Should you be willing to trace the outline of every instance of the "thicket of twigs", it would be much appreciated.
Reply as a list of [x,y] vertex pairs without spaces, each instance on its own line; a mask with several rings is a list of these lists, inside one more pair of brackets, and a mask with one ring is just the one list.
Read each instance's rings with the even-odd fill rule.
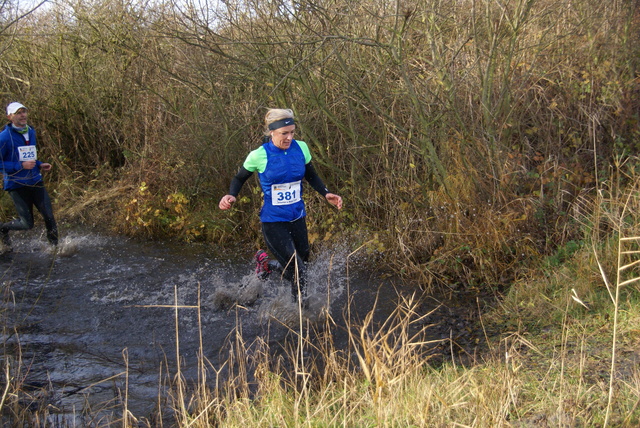
[[383,254],[389,267],[418,279],[425,287],[439,283],[471,285],[508,283],[569,242],[581,242],[584,232],[573,218],[573,211],[591,203],[601,182],[623,181],[633,171],[640,142],[638,129],[640,40],[640,12],[635,2],[587,0],[573,1],[522,0],[496,1],[266,1],[85,1],[61,0],[21,16],[10,1],[2,6],[0,77],[4,101],[22,100],[31,110],[31,123],[38,129],[42,154],[56,169],[49,177],[59,215],[77,221],[108,224],[123,233],[153,237],[168,236],[215,242],[260,241],[256,212],[262,200],[257,186],[247,186],[234,213],[220,212],[216,205],[248,151],[259,144],[266,107],[291,107],[298,116],[298,138],[311,144],[315,162],[328,187],[345,198],[345,210],[337,213],[308,191],[311,239],[318,242],[337,236],[348,236],[352,242],[367,242],[370,253]]

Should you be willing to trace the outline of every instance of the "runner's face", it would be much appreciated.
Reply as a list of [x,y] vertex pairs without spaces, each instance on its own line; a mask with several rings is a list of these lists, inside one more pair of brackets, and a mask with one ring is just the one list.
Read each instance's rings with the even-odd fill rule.
[[273,142],[275,146],[282,150],[287,150],[290,146],[295,134],[295,125],[289,125],[275,130],[271,132],[271,137]]
[[14,126],[21,128],[25,127],[27,124],[27,110],[23,108],[21,108],[15,113],[8,116],[9,120],[11,121]]

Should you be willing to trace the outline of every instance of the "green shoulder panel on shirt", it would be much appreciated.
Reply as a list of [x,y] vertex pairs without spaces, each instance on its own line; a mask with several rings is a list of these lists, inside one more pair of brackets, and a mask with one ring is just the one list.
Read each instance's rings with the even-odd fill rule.
[[266,150],[261,145],[259,148],[250,152],[244,162],[243,167],[247,170],[251,172],[255,172],[256,170],[261,173],[265,171],[267,162],[267,155]]
[[301,148],[305,158],[305,165],[309,163],[310,162],[312,157],[309,149],[306,143],[307,142],[296,140]]
[[[258,147],[260,148],[254,150],[249,153],[244,162],[243,167],[247,170],[251,172],[257,171],[261,173],[265,171],[267,163],[267,155],[266,151],[263,146]],[[300,147],[303,153],[305,160],[305,165],[309,163],[312,157],[309,149],[306,143],[307,142],[296,140]]]

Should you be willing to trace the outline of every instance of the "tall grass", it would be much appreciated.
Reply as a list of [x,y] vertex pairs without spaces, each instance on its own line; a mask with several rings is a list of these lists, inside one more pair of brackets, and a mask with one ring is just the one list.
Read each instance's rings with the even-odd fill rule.
[[611,281],[602,265],[597,258],[597,251],[594,251],[600,272],[613,306],[612,339],[611,359],[609,379],[609,392],[604,425],[606,426],[610,419],[614,397],[614,392],[617,385],[616,379],[617,363],[618,336],[620,311],[622,310],[621,293],[630,286],[640,281],[636,267],[640,263],[638,245],[640,238],[638,234],[638,210],[639,204],[638,181],[636,180],[631,190],[624,199],[617,201],[620,205],[613,205],[611,212],[607,213],[614,229],[617,240],[617,257],[615,281]]
[[[264,338],[257,348],[244,342],[240,330],[229,343],[229,360],[220,364],[233,368],[217,388],[188,388],[192,395],[180,395],[185,386],[180,376],[172,376],[171,390],[190,406],[174,402],[177,426],[338,426],[508,426],[512,424],[586,426],[633,426],[639,416],[636,406],[639,375],[633,364],[625,366],[626,374],[616,373],[616,392],[610,403],[611,415],[606,417],[603,411],[608,405],[609,393],[606,380],[607,357],[613,354],[610,344],[593,330],[603,328],[580,314],[575,300],[566,296],[557,309],[562,320],[558,327],[538,337],[522,326],[517,330],[490,338],[495,351],[461,365],[456,355],[443,364],[429,364],[433,345],[426,342],[431,326],[422,322],[416,299],[409,297],[400,301],[397,310],[380,324],[373,324],[371,314],[360,323],[347,323],[351,345],[346,349],[336,349],[323,324],[293,332],[285,357],[275,359]],[[304,362],[300,357],[300,347],[313,357]],[[633,320],[629,318],[624,329],[627,333],[633,329]]]

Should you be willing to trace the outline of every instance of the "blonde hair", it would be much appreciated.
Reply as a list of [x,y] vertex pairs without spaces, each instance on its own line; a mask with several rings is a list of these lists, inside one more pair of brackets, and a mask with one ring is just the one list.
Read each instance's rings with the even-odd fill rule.
[[269,136],[270,134],[269,126],[270,124],[283,119],[294,118],[293,110],[289,109],[269,109],[266,114],[264,119],[265,123],[265,136]]

